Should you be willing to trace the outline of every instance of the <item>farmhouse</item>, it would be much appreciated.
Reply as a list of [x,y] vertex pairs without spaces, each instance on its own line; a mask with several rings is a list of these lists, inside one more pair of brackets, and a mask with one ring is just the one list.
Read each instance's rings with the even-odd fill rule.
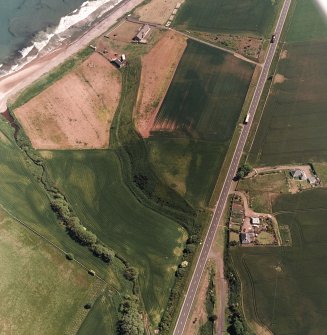
[[307,177],[304,171],[299,169],[295,170],[294,170],[290,172],[291,175],[294,179],[305,180],[307,179]]
[[147,36],[151,29],[149,25],[148,24],[144,24],[146,25],[143,25],[137,34],[133,37],[133,41],[140,43],[147,43],[147,40],[144,38]]
[[243,244],[249,244],[253,242],[254,242],[255,238],[255,234],[253,233],[241,233],[240,236],[242,245]]

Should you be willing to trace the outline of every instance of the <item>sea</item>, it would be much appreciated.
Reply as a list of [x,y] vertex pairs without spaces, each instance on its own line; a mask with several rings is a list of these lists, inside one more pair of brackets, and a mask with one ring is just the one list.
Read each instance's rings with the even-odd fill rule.
[[52,51],[68,41],[78,37],[78,35],[83,33],[99,20],[110,13],[110,10],[119,4],[122,0],[91,0],[87,1],[83,0],[0,0],[0,77],[16,71],[33,60],[38,56]]

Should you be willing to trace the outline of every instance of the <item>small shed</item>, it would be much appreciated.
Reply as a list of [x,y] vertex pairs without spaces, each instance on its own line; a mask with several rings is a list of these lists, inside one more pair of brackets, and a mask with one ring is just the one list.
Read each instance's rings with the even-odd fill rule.
[[307,180],[311,185],[315,185],[317,181],[315,177],[311,176],[310,175],[307,179]]
[[251,217],[251,224],[258,224],[256,225],[260,224],[260,218],[256,217]]
[[253,233],[241,233],[240,236],[242,245],[243,244],[249,244],[254,242],[255,238],[255,234]]
[[119,57],[111,59],[111,62],[119,68],[120,68],[126,65],[126,56],[127,55],[123,54]]
[[145,38],[148,34],[150,31],[151,27],[147,24],[146,24],[142,26],[138,33],[134,36],[133,41],[141,43],[145,41],[146,41]]

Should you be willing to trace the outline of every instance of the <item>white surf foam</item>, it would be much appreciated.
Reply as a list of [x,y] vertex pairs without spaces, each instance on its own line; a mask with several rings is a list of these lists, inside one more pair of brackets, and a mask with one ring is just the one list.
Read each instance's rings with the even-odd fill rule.
[[91,15],[91,14],[102,6],[106,4],[112,0],[94,0],[92,1],[87,1],[82,4],[80,8],[77,12],[73,12],[69,15],[62,18],[54,33],[59,34],[65,31],[77,23],[84,20]]
[[325,15],[326,19],[327,17],[327,0],[316,0],[317,3],[322,11]]
[[[37,57],[39,53],[49,46],[50,42],[53,38],[57,38],[57,42],[62,42],[66,37],[60,36],[70,28],[81,22],[85,21],[86,24],[89,17],[91,22],[91,19],[92,14],[103,6],[109,4],[99,13],[98,17],[100,17],[123,0],[90,0],[85,2],[77,9],[76,9],[66,16],[61,18],[59,23],[56,27],[52,28],[48,28],[46,31],[42,31],[38,33],[32,42],[32,44],[19,51],[21,55],[19,62],[11,67],[9,71],[4,74],[9,74],[18,70],[31,61]],[[33,56],[29,55],[33,50]]]
[[34,47],[34,45],[32,45],[30,46],[25,48],[19,51],[22,56],[22,58],[24,58],[31,52]]

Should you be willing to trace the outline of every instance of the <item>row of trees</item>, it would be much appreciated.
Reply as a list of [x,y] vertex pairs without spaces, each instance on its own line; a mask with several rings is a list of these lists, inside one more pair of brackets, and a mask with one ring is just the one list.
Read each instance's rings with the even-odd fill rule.
[[85,228],[80,222],[79,218],[75,216],[72,210],[67,202],[61,195],[57,195],[51,202],[51,206],[53,210],[57,215],[60,220],[66,228],[70,236],[76,241],[82,245],[87,246],[93,253],[95,255],[100,258],[107,263],[110,263],[115,255],[113,251],[106,246],[99,240],[95,234]]
[[144,327],[142,314],[140,311],[139,303],[139,299],[134,295],[130,296],[126,296],[123,301],[119,308],[120,316],[118,323],[118,335],[144,335]]
[[[186,274],[188,273],[188,269],[181,266],[179,266],[175,273],[176,280],[174,285],[171,291],[165,311],[159,325],[160,333],[161,334],[165,335],[170,333],[170,327],[176,312],[176,308],[181,297],[184,291],[185,287]],[[199,239],[197,235],[191,235],[188,239],[186,243],[185,249],[183,251],[183,256],[180,262],[186,261],[191,262],[192,259],[197,246],[199,242]]]

